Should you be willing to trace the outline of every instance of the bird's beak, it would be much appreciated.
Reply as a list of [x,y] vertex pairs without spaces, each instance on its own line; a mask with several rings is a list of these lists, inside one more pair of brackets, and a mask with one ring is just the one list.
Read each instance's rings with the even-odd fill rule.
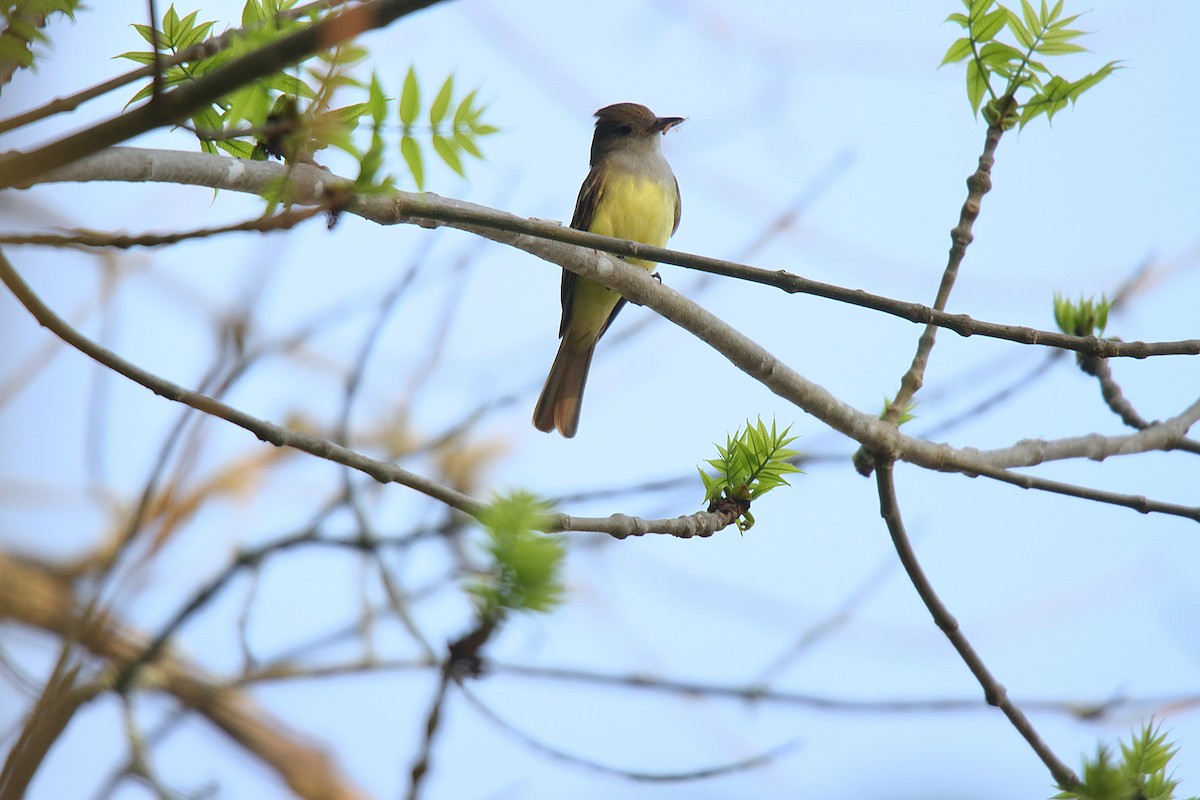
[[684,117],[657,117],[652,127],[653,131],[664,134],[669,130],[685,121]]

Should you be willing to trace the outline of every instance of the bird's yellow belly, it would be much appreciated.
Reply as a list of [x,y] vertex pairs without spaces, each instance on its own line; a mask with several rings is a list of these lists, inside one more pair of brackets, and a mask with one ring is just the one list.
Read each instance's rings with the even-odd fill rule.
[[[666,244],[672,232],[675,218],[675,188],[655,181],[626,176],[611,176],[605,183],[603,194],[597,205],[590,228],[591,232],[661,247]],[[653,262],[630,259],[630,262],[647,269],[653,268]]]
[[[605,183],[603,194],[597,204],[589,230],[594,233],[625,239],[660,247],[665,245],[673,231],[675,220],[675,187],[648,180],[627,176],[610,176]],[[599,335],[620,298],[618,293],[586,278],[581,278],[575,283],[571,322],[567,336],[581,346],[591,346]],[[655,262],[630,258],[627,262],[649,270],[654,268]]]

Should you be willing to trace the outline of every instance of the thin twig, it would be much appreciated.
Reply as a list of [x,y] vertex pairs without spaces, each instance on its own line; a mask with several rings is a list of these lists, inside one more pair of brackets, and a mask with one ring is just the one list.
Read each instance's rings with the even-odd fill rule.
[[980,470],[977,474],[1026,489],[1032,489],[1129,508],[1143,514],[1160,513],[1184,518],[1200,522],[1200,506],[1189,506],[1150,499],[1145,496],[1107,491],[1019,473],[1008,470],[987,467]]
[[[933,697],[902,699],[862,699],[798,692],[755,685],[734,685],[685,680],[637,673],[607,673],[584,669],[511,663],[485,659],[480,666],[482,674],[572,683],[666,694],[690,698],[705,697],[746,703],[801,707],[824,712],[862,714],[909,714],[974,712],[990,708],[982,698],[952,697]],[[293,655],[283,655],[237,678],[237,686],[288,681],[307,681],[363,674],[426,671],[441,668],[440,662],[427,658],[410,659],[366,657],[339,662],[303,666],[293,663]],[[1134,709],[1179,709],[1200,705],[1200,695],[1191,694],[1138,697],[1119,694],[1098,700],[1032,699],[1021,701],[1021,707],[1033,711],[1063,715],[1082,721],[1094,721]],[[339,642],[345,638],[343,631],[323,637],[321,641]]]
[[205,413],[225,420],[254,434],[262,440],[280,446],[291,447],[357,469],[384,483],[394,482],[407,486],[472,516],[479,514],[481,504],[465,495],[390,463],[367,457],[322,438],[290,429],[261,420],[205,395],[192,391],[145,371],[95,343],[72,328],[50,310],[15,271],[5,257],[0,253],[0,279],[40,323],[69,344],[90,357],[161,396],[190,406]]
[[[952,245],[932,308],[939,312],[944,311],[967,249],[973,240],[972,227],[979,214],[983,197],[991,188],[991,170],[994,164],[994,155],[1004,131],[1000,121],[1007,116],[1009,109],[1005,109],[999,119],[988,127],[983,151],[978,160],[977,170],[967,179],[968,195],[962,207],[958,223],[951,231]],[[902,377],[899,390],[887,407],[882,419],[889,424],[897,425],[923,384],[925,370],[936,339],[938,325],[929,322],[919,339],[917,349],[909,368]],[[856,469],[864,476],[870,475],[872,453],[865,447],[860,447],[853,459]],[[1010,107],[1015,108],[1015,100],[1010,96],[1007,100]]]
[[996,680],[961,630],[958,622],[938,596],[921,568],[904,526],[896,497],[892,461],[876,460],[875,467],[881,515],[886,524],[899,558],[914,587],[939,628],[946,636],[982,687],[986,703],[1001,710],[1046,766],[1061,789],[1069,789],[1079,786],[1079,777],[1059,759],[1037,733],[1028,719],[1007,694],[1005,687]]
[[116,234],[86,229],[73,229],[60,234],[40,234],[28,235],[0,234],[0,244],[19,245],[41,245],[55,247],[74,247],[83,249],[102,248],[128,249],[136,247],[156,247],[175,244],[184,241],[238,232],[256,232],[263,233],[287,230],[317,215],[327,211],[328,207],[315,206],[310,208],[289,210],[268,216],[260,216],[239,223],[163,234],[144,233],[140,234]]
[[448,659],[442,666],[439,675],[439,680],[423,728],[423,734],[420,747],[410,771],[410,780],[406,796],[407,800],[418,800],[425,776],[429,769],[433,743],[440,728],[443,707],[446,699],[452,671],[451,663]]
[[[1144,430],[1156,423],[1144,419],[1125,396],[1120,386],[1113,376],[1107,359],[1099,358],[1081,358],[1079,367],[1086,373],[1095,377],[1099,383],[1102,397],[1109,409],[1121,419],[1124,424],[1137,430]],[[1181,439],[1173,449],[1200,454],[1200,442],[1190,439]]]
[[451,681],[461,685],[463,676],[478,676],[482,660],[482,649],[499,629],[505,618],[503,611],[495,614],[486,615],[479,619],[473,628],[449,644],[447,656],[440,666],[438,686],[425,722],[424,733],[419,750],[410,772],[410,782],[406,800],[418,800],[424,777],[428,774],[433,743],[440,728],[442,713]]
[[571,754],[537,739],[521,730],[503,718],[484,703],[465,687],[460,687],[464,696],[482,715],[498,727],[536,751],[551,758],[596,772],[641,782],[674,783],[706,779],[743,771],[763,766],[784,755],[798,745],[798,739],[785,742],[765,752],[732,762],[677,772],[645,772],[609,766],[596,761]]

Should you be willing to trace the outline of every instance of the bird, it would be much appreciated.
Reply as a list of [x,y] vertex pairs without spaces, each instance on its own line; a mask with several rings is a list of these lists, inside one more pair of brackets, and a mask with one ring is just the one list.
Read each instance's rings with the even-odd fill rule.
[[[590,153],[590,170],[580,189],[570,227],[659,247],[663,247],[679,227],[681,206],[678,182],[661,150],[661,136],[685,120],[681,117],[658,117],[644,105],[626,102],[603,107],[595,113],[595,127]],[[562,313],[559,329],[560,345],[534,410],[533,425],[542,432],[558,431],[563,437],[574,438],[578,428],[583,393],[595,346],[626,302],[616,291],[564,269],[560,289]],[[625,261],[650,271],[656,263],[630,257]]]

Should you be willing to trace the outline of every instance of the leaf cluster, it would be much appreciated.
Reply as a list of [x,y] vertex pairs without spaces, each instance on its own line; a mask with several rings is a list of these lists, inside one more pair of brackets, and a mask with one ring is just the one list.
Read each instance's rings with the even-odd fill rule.
[[477,518],[487,530],[487,539],[484,546],[489,563],[484,570],[484,577],[469,588],[475,599],[481,619],[494,620],[509,611],[549,611],[558,605],[564,590],[561,578],[565,549],[559,538],[540,533],[550,512],[550,505],[527,492],[517,491],[493,501]]
[[[359,157],[349,137],[365,108],[362,104],[331,110],[328,96],[339,87],[363,88],[347,71],[367,57],[366,49],[346,45],[316,54],[317,67],[278,72],[240,88],[191,117],[190,122],[200,138],[201,149],[214,154],[220,149],[234,156],[261,160],[271,155],[290,157],[300,152],[311,154],[331,144]],[[241,28],[234,32],[228,45],[196,58],[171,64],[162,74],[157,88],[165,89],[198,79],[237,58],[317,20],[331,12],[318,8],[306,14],[291,14],[297,0],[246,0],[241,17]],[[199,20],[196,10],[180,18],[173,4],[165,12],[158,30],[148,25],[134,24],[135,31],[156,50],[125,52],[120,57],[147,65],[172,60],[209,38],[217,22]],[[157,86],[153,82],[139,90],[129,102],[134,103],[152,96]],[[280,105],[281,98],[292,98]]]
[[[483,122],[482,116],[487,107],[478,104],[476,89],[454,102],[454,75],[450,74],[441,85],[425,115],[433,149],[445,164],[460,176],[465,177],[462,160],[463,152],[481,160],[483,156],[477,144],[477,138],[498,132],[498,128]],[[421,116],[421,89],[415,70],[411,65],[404,81],[399,104],[399,117],[402,128],[400,147],[401,153],[418,188],[424,190],[425,170],[422,148],[416,136],[417,122]]]
[[1080,297],[1079,302],[1073,302],[1056,291],[1053,300],[1055,321],[1059,328],[1068,335],[1081,336],[1102,336],[1106,327],[1108,314],[1112,304],[1103,293],[1099,301],[1092,297]]
[[60,13],[74,21],[76,11],[80,6],[80,0],[0,0],[0,16],[3,20],[3,25],[0,29],[0,63],[14,64],[21,68],[31,68],[35,59],[34,45],[49,41],[42,29],[51,14]]
[[[991,124],[1000,124],[1006,128],[1018,123],[1022,127],[1044,113],[1048,120],[1069,103],[1074,104],[1082,94],[1101,82],[1119,67],[1119,62],[1109,62],[1098,70],[1073,81],[1056,74],[1039,59],[1085,52],[1085,48],[1075,42],[1085,31],[1069,28],[1080,15],[1062,16],[1063,0],[1058,0],[1051,8],[1042,0],[1038,11],[1029,0],[1021,0],[1020,14],[995,0],[962,0],[966,13],[953,13],[946,18],[967,30],[967,36],[957,39],[946,52],[941,65],[967,60],[966,78],[968,99],[974,112],[978,113],[985,94],[991,99],[984,108],[985,119]],[[1009,42],[998,38],[1006,32]]]
[[[346,152],[360,164],[355,191],[374,191],[392,187],[392,177],[384,173],[388,96],[377,74],[365,83],[353,73],[369,56],[365,49],[353,44],[345,44],[319,53],[291,71],[281,71],[240,88],[190,118],[205,152],[222,150],[237,157],[259,160],[275,156],[289,163],[311,162],[313,154],[331,146]],[[334,12],[332,8],[318,6],[299,14],[295,0],[245,0],[240,27],[223,47],[195,48],[211,37],[216,21],[201,21],[195,11],[181,17],[173,4],[165,11],[158,31],[148,25],[133,25],[137,33],[156,50],[125,52],[120,57],[143,64],[168,63],[157,86],[161,90],[198,79],[233,60]],[[429,130],[419,134],[431,136],[433,149],[455,173],[464,174],[462,152],[483,159],[477,138],[498,131],[481,119],[485,108],[478,104],[475,90],[453,103],[453,74],[442,85],[428,110]],[[414,71],[410,67],[399,104],[400,125],[403,131],[399,150],[419,189],[424,187],[425,168],[415,123],[420,110],[421,90]],[[358,94],[363,100],[334,108],[332,96],[340,90]],[[373,122],[365,148],[353,135],[363,119]],[[151,83],[134,95],[131,103],[153,96],[157,84]]]
[[1129,744],[1120,743],[1121,755],[1117,760],[1106,746],[1100,745],[1095,758],[1084,760],[1082,784],[1078,787],[1064,790],[1054,796],[1056,800],[1172,800],[1179,781],[1174,779],[1168,771],[1171,760],[1177,752],[1176,746],[1167,740],[1167,734],[1161,731],[1161,726],[1151,721],[1138,732],[1133,733]]
[[799,455],[800,451],[788,449],[788,445],[799,437],[789,436],[790,426],[779,432],[774,419],[769,430],[760,417],[755,424],[747,421],[746,427],[727,437],[726,446],[715,445],[720,457],[705,462],[716,471],[713,476],[698,468],[705,490],[704,501],[710,505],[722,499],[730,500],[740,504],[746,509],[736,523],[742,533],[754,525],[754,519],[748,510],[750,503],[778,486],[789,485],[783,475],[803,472],[789,461]]

